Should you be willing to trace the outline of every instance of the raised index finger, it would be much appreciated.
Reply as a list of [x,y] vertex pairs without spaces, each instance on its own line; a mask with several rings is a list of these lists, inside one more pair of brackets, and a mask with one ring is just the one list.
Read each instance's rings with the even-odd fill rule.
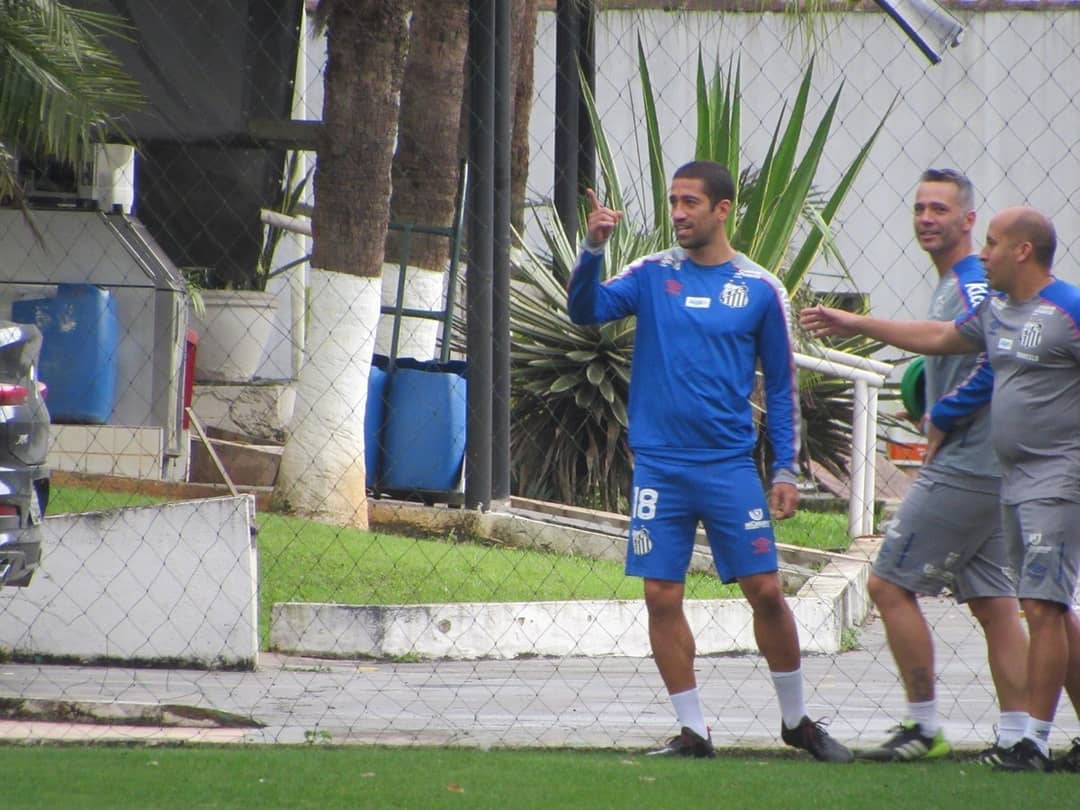
[[603,207],[593,189],[587,188],[585,192],[589,205],[591,211],[598,211]]

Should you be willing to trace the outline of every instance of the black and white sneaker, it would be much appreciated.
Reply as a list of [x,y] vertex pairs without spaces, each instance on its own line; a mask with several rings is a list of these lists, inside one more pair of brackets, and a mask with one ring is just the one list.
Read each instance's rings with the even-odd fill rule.
[[878,747],[859,751],[858,758],[882,762],[898,762],[945,757],[951,750],[940,728],[935,735],[924,734],[921,725],[907,720],[893,729],[893,735]]
[[699,758],[716,758],[716,753],[711,738],[711,733],[707,737],[703,737],[687,727],[683,727],[679,735],[673,737],[661,748],[647,752],[647,756],[681,756]]
[[990,767],[995,767],[1000,764],[1007,749],[995,743],[977,754],[975,760],[978,764]]
[[1003,771],[1025,771],[1048,772],[1053,770],[1053,764],[1050,759],[1041,752],[1035,742],[1027,738],[1023,738],[1013,746],[1005,751],[999,764],[994,766],[994,770]]
[[781,737],[784,743],[793,747],[808,751],[816,760],[827,762],[844,763],[853,761],[853,754],[848,748],[831,737],[824,729],[824,724],[820,721],[811,721],[809,717],[804,716],[795,728],[790,729],[782,723]]
[[1063,772],[1080,773],[1080,737],[1072,738],[1072,748],[1064,755],[1054,760],[1053,765],[1054,770]]

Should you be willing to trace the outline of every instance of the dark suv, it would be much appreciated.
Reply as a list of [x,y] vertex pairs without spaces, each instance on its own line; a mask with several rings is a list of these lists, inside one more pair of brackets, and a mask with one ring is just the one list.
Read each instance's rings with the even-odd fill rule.
[[39,329],[35,326],[0,320],[0,586],[28,586],[41,558],[41,524],[49,493],[49,475],[47,464],[50,419],[45,402],[45,387],[37,378],[37,365],[42,339]]

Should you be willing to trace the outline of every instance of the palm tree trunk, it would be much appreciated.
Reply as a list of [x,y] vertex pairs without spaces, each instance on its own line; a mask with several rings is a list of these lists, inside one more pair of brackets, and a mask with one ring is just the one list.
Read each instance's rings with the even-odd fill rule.
[[538,0],[513,0],[511,26],[511,68],[514,97],[511,142],[511,224],[518,233],[524,232],[524,213],[530,153],[529,130],[534,84],[534,58],[538,17]]
[[314,180],[316,206],[313,216],[314,249],[305,362],[298,373],[294,415],[281,463],[275,497],[295,511],[341,524],[367,528],[364,452],[364,420],[367,386],[380,302],[380,277],[389,213],[391,159],[398,126],[399,100],[408,45],[411,0],[323,0],[319,8],[327,23],[327,60],[323,117],[324,133]]
[[[465,80],[465,60],[468,42],[469,0],[415,0],[415,11],[411,25],[409,54],[402,91],[398,144],[392,168],[391,222],[449,229],[453,222],[463,148],[459,142]],[[395,304],[401,268],[405,266],[404,306],[413,310],[442,311],[451,241],[447,236],[397,231],[388,232],[383,277],[383,303]],[[431,319],[403,318],[396,354],[427,359],[435,356],[439,322]],[[393,321],[389,315],[382,320],[377,344],[379,353],[391,353]]]
[[[463,100],[469,13],[467,0],[416,0],[410,35],[410,47],[402,90],[398,147],[393,159],[392,172],[391,221],[448,228],[452,223],[463,151],[458,139]],[[449,257],[449,240],[440,236],[413,234],[407,255],[410,265],[438,271],[445,271]],[[388,237],[386,259],[397,263],[402,257],[402,234],[392,231]]]

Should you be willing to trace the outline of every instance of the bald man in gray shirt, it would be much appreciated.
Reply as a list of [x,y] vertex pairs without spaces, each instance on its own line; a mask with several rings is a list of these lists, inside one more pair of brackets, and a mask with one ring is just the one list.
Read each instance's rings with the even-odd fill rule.
[[[1026,700],[1029,717],[1024,737],[1004,753],[995,768],[1010,771],[1050,771],[1056,766],[1050,759],[1048,739],[1063,686],[1080,716],[1080,621],[1072,607],[1080,570],[1080,288],[1057,279],[1051,273],[1057,235],[1047,216],[1032,208],[1018,207],[1003,210],[991,219],[981,257],[990,287],[1004,294],[988,297],[972,312],[954,321],[890,321],[821,307],[803,309],[800,324],[814,336],[862,334],[903,349],[928,355],[986,352],[995,375],[991,414],[992,440],[1003,471],[1001,496],[1003,528],[1018,575],[1018,593],[1027,621],[1030,638]],[[1080,740],[1075,740],[1072,750],[1055,764],[1059,770],[1080,771]]]

